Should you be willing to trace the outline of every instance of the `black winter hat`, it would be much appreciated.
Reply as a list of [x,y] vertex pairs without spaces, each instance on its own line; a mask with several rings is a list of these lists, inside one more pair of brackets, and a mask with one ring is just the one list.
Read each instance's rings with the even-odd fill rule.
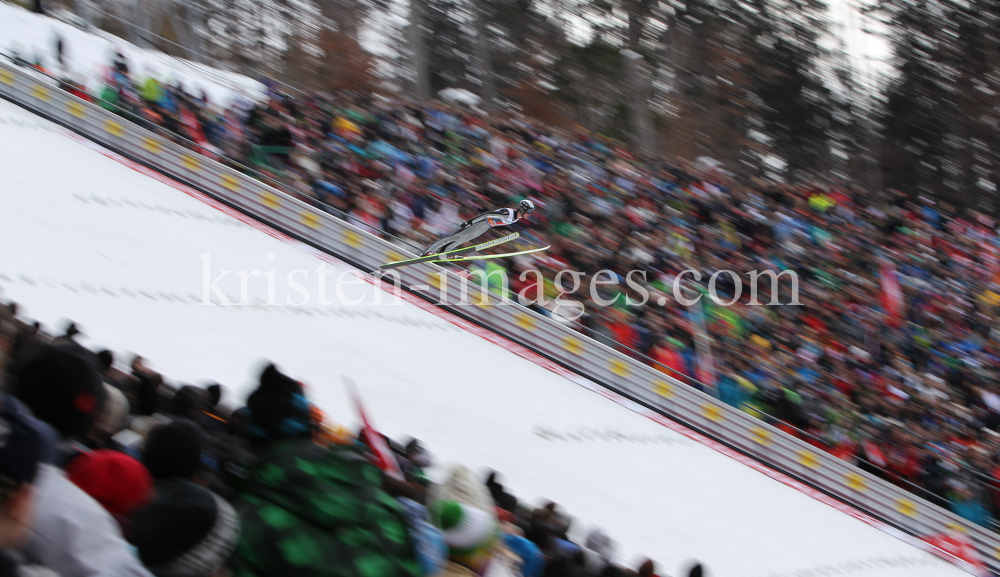
[[38,419],[49,424],[64,437],[71,437],[86,432],[105,397],[104,387],[97,371],[94,355],[82,347],[71,345],[46,345],[18,371],[15,377],[14,395],[22,400]]
[[229,560],[236,546],[240,529],[238,516],[227,502],[207,489],[187,480],[176,479],[158,485],[154,501],[134,514],[132,529],[133,540],[143,564],[157,577],[211,577]]
[[100,351],[96,354],[99,364],[98,368],[102,371],[106,371],[112,367],[114,363],[114,355],[112,351],[106,349]]
[[174,394],[171,405],[173,414],[177,416],[189,417],[194,413],[200,412],[206,408],[208,393],[203,389],[190,385],[183,386]]
[[311,435],[309,405],[304,396],[300,383],[280,372],[275,365],[269,364],[261,374],[259,387],[248,397],[247,404],[251,420],[250,431],[252,439],[260,441],[288,437],[307,436]]
[[146,439],[142,457],[143,464],[147,467],[154,479],[182,478],[189,479],[200,469],[201,463],[202,441],[200,432],[191,422],[176,421],[157,427],[150,431]]
[[64,338],[71,338],[82,333],[78,326],[74,322],[70,321],[67,325],[65,331]]
[[213,410],[216,408],[221,399],[222,393],[222,386],[217,383],[212,383],[205,388],[208,394],[208,409]]

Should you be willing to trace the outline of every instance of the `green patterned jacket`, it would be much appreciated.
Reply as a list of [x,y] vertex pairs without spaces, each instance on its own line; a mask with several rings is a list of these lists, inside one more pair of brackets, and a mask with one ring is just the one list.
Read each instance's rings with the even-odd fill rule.
[[381,472],[353,447],[334,450],[321,447],[306,439],[288,439],[270,443],[256,453],[260,461],[246,469],[244,478],[236,483],[237,493],[235,505],[243,523],[241,537],[232,561],[233,577],[420,577],[421,573],[414,555],[405,515],[401,507],[381,489]]

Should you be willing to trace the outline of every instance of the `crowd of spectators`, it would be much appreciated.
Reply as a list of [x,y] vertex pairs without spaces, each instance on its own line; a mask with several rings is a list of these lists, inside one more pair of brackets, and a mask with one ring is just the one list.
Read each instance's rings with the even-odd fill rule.
[[[323,412],[307,400],[302,385],[269,363],[261,372],[258,385],[240,409],[230,409],[219,384],[174,386],[139,356],[124,371],[108,349],[95,353],[78,343],[75,324],[54,339],[20,317],[14,304],[0,307],[0,439],[0,576],[48,576],[269,577],[277,575],[360,577],[655,577],[653,561],[646,560],[635,570],[616,564],[614,544],[603,531],[594,528],[580,544],[566,536],[572,521],[554,502],[535,508],[514,497],[493,471],[481,479],[461,465],[453,466],[442,484],[430,481],[431,454],[416,438],[399,445],[380,435],[354,432],[325,419]],[[391,447],[398,467],[381,466],[388,460],[378,449],[384,440]],[[684,575],[701,577],[701,565],[686,569]]]
[[[634,156],[616,142],[582,130],[560,130],[515,114],[484,114],[475,109],[436,102],[421,105],[373,94],[291,95],[272,89],[265,103],[239,99],[224,106],[151,75],[133,76],[122,58],[112,66],[102,96],[147,125],[225,162],[235,162],[324,210],[417,250],[478,212],[532,199],[539,210],[519,224],[524,240],[553,247],[537,257],[470,265],[508,272],[510,291],[524,295],[532,308],[548,315],[553,297],[582,303],[587,313],[572,325],[597,340],[646,362],[685,382],[987,527],[1000,512],[1000,393],[997,379],[1000,249],[996,223],[983,214],[888,190],[871,194],[847,187],[771,183],[731,175],[709,160],[697,163]],[[717,270],[740,273],[744,290],[730,307],[703,300],[699,307],[680,306],[671,290],[676,275],[691,268],[702,273],[702,287]],[[758,283],[760,303],[776,297],[784,306],[750,306],[749,272],[796,272],[800,306],[787,306],[793,296],[788,284],[771,296],[768,282]],[[651,297],[642,305],[629,304],[640,296],[623,281],[631,270],[643,271]],[[568,269],[588,274],[578,286],[554,283],[556,272]],[[620,290],[591,286],[595,272],[609,270]],[[546,280],[541,291],[518,278],[526,270],[541,270]],[[735,281],[723,274],[715,287],[724,296],[737,296]],[[618,297],[612,306],[599,306],[593,297]]]

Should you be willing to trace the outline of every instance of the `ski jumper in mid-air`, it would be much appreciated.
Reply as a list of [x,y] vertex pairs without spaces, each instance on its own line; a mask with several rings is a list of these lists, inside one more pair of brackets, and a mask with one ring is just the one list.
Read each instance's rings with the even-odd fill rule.
[[532,201],[526,199],[519,202],[516,209],[505,208],[483,213],[463,223],[458,231],[451,235],[437,240],[426,249],[421,256],[427,256],[447,252],[462,244],[473,240],[487,232],[490,228],[510,225],[527,216],[535,209]]

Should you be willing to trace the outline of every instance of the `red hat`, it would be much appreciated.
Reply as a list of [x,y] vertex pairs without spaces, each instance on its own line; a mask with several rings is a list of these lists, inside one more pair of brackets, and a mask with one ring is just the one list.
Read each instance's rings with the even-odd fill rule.
[[135,510],[149,501],[153,492],[153,482],[150,473],[141,462],[121,452],[110,450],[98,450],[82,454],[71,461],[66,469],[67,477],[81,489],[101,504],[109,513],[121,517],[127,517]]

